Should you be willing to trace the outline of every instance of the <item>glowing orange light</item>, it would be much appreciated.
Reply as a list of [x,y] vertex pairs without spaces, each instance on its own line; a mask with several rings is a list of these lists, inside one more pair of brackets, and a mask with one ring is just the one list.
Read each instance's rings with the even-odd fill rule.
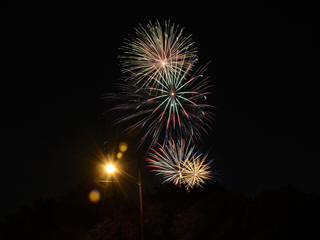
[[94,190],[90,191],[90,192],[88,196],[89,197],[89,201],[93,203],[97,203],[100,199],[100,192],[97,190]]
[[119,145],[119,150],[122,152],[126,152],[128,148],[128,144],[125,142],[121,142]]
[[118,152],[116,155],[117,160],[118,159],[121,159],[123,155],[123,153],[122,152]]
[[114,173],[116,171],[116,167],[111,163],[110,163],[106,165],[105,168],[106,172],[110,174]]

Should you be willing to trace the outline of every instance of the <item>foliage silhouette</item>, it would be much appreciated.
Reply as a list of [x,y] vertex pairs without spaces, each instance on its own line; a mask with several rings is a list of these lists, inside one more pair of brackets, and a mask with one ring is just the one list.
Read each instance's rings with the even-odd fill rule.
[[[160,185],[151,193],[145,193],[145,223],[146,239],[274,239],[287,239],[289,231],[289,220],[299,224],[299,228],[293,231],[301,230],[304,235],[316,227],[316,223],[311,220],[310,215],[319,213],[319,207],[320,199],[318,195],[302,193],[289,186],[278,189],[265,190],[253,198],[246,197],[243,193],[226,189],[218,185],[213,185],[204,190],[199,190],[188,192],[171,187]],[[7,216],[1,226],[1,239],[60,239],[83,239],[87,240],[118,239],[137,239],[138,233],[138,202],[136,196],[124,197],[122,191],[115,191],[111,194],[107,194],[108,189],[96,183],[82,184],[59,199],[41,199],[35,202],[33,207],[22,207],[14,213]],[[92,188],[97,189],[103,194],[100,202],[93,204],[88,201],[88,193]]]

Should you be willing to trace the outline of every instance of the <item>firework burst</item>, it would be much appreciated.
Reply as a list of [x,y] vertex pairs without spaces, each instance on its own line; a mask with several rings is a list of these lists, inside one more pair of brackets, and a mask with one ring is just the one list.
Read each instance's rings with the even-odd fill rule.
[[[150,22],[146,27],[140,26],[135,29],[135,35],[125,40],[121,49],[123,54],[119,56],[124,80],[120,84],[120,92],[106,95],[107,99],[121,103],[110,109],[121,114],[115,123],[126,123],[127,127],[123,131],[130,132],[139,129],[141,135],[138,147],[145,143],[149,145],[149,151],[146,159],[154,172],[162,177],[164,182],[170,182],[178,186],[184,186],[188,191],[196,187],[201,187],[209,181],[213,180],[212,161],[207,160],[207,154],[201,154],[195,151],[195,144],[198,144],[203,133],[207,134],[211,127],[211,123],[214,119],[214,113],[210,110],[213,106],[207,104],[207,98],[211,85],[204,75],[207,65],[197,69],[193,68],[197,60],[197,50],[190,36],[185,36],[182,28],[168,21],[161,25],[158,21],[154,24]],[[172,139],[180,139],[177,143]],[[188,139],[187,145],[184,139]]]
[[212,177],[210,169],[210,164],[206,162],[207,156],[209,155],[198,155],[194,154],[188,161],[184,161],[180,164],[182,164],[183,173],[184,185],[185,183],[187,189],[191,189],[195,187],[195,186],[199,186],[200,187],[208,181],[212,179]]
[[184,186],[188,191],[195,187],[201,187],[208,181],[212,180],[212,172],[210,169],[210,165],[211,161],[207,161],[207,154],[205,155],[199,154],[194,151],[195,147],[190,142],[186,145],[184,140],[180,140],[177,144],[171,139],[167,144],[163,146],[158,143],[158,149],[151,148],[147,158],[146,159],[149,163],[149,167],[151,167],[153,172],[155,172],[163,178],[163,182],[171,182],[178,186]]
[[157,172],[158,176],[160,174],[164,176],[164,182],[171,182],[175,184],[180,186],[183,181],[181,159],[183,159],[185,153],[184,152],[185,148],[184,147],[185,142],[181,143],[184,145],[176,145],[174,141],[170,140],[166,146],[162,146],[158,143],[158,149],[150,148],[151,151],[147,160],[149,163],[149,167],[155,169],[151,171]]
[[159,87],[164,76],[169,74],[173,71],[180,71],[184,72],[189,70],[187,69],[193,65],[189,64],[196,61],[196,49],[190,35],[185,37],[183,34],[183,28],[180,28],[178,25],[172,24],[168,20],[162,27],[158,20],[155,24],[149,23],[146,28],[140,25],[139,27],[135,29],[135,35],[130,39],[125,39],[124,43],[120,50],[122,50],[123,54],[119,56],[123,72],[130,75],[129,80],[131,80],[140,87],[150,86],[153,87]]
[[117,120],[117,123],[126,122],[132,123],[125,131],[133,130],[138,128],[143,129],[143,134],[140,143],[141,144],[149,137],[151,140],[149,145],[154,146],[161,136],[164,143],[172,137],[189,138],[193,140],[199,140],[202,132],[207,133],[210,128],[210,123],[214,118],[214,114],[208,109],[212,107],[206,103],[207,95],[209,94],[208,90],[211,86],[208,83],[208,78],[202,76],[207,66],[204,66],[196,71],[195,74],[191,75],[181,70],[173,72],[164,79],[159,88],[153,87],[148,87],[140,88],[134,85],[122,84],[122,93],[116,95],[111,95],[108,97],[114,99],[118,97],[121,101],[125,100],[125,104],[118,105],[112,109],[128,113]]

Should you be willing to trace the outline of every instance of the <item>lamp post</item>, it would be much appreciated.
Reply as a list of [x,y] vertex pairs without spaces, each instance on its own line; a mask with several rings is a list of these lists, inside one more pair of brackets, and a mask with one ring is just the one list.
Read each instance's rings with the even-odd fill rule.
[[143,202],[142,185],[142,179],[141,164],[139,160],[138,171],[138,180],[139,198],[140,216],[140,239],[143,240],[144,240],[144,219]]
[[[143,201],[142,182],[142,177],[141,164],[139,160],[138,167],[138,177],[137,182],[135,182],[138,186],[139,197],[139,201],[140,219],[140,239],[143,240],[144,240],[144,216],[143,205]],[[115,173],[117,170],[117,169],[114,164],[110,163],[109,163],[105,165],[104,168],[107,173],[111,175]],[[111,181],[101,181],[104,182],[113,182]]]

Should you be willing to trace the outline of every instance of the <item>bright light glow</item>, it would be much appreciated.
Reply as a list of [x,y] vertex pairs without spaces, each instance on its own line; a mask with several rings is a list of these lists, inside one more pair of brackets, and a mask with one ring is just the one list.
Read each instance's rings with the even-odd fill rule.
[[89,196],[89,201],[93,203],[97,203],[100,199],[100,192],[97,190],[92,190],[92,192],[91,190],[89,194],[88,198]]
[[117,160],[118,159],[121,159],[123,155],[123,153],[122,152],[118,152],[116,155]]
[[110,163],[106,165],[105,168],[106,172],[110,174],[114,173],[116,169],[114,165],[111,163]]
[[119,150],[122,152],[126,152],[128,148],[128,144],[125,142],[121,142],[119,145]]
[[165,67],[167,63],[165,60],[162,60],[161,63],[162,67]]

